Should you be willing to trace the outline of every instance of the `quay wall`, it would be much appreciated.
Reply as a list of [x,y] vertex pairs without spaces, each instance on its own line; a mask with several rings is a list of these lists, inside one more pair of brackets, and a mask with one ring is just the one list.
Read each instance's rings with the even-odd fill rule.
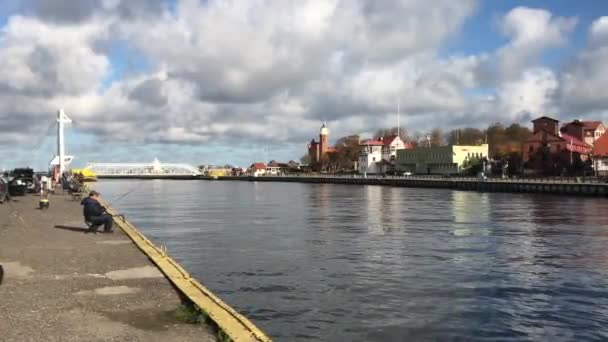
[[271,342],[270,338],[245,317],[232,308],[190,275],[182,266],[169,256],[165,247],[158,247],[113,208],[102,200],[102,204],[106,207],[108,213],[115,217],[114,222],[160,270],[176,287],[180,292],[208,316],[229,339],[221,336],[220,340],[225,340],[251,342]]
[[484,181],[474,178],[409,177],[376,177],[330,176],[260,176],[256,177],[248,176],[190,176],[150,175],[148,176],[105,176],[97,178],[120,179],[137,179],[141,180],[152,179],[193,180],[242,181],[271,182],[321,183],[358,185],[376,185],[419,188],[439,188],[469,191],[492,192],[527,193],[544,193],[564,195],[608,197],[608,183],[583,181],[542,179],[489,179]]
[[468,191],[493,192],[524,193],[543,193],[565,195],[608,197],[608,184],[604,183],[576,182],[529,180],[488,180],[484,181],[473,179],[445,178],[401,177],[370,177],[366,178],[360,177],[322,176],[315,177],[311,176],[274,176],[244,177],[218,177],[217,180],[226,181],[284,182],[346,184],[351,185],[376,185],[419,188],[438,188]]

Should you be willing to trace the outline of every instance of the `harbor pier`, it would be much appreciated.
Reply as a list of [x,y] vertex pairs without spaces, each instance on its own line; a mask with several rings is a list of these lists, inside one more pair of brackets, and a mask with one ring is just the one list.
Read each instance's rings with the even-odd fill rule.
[[[198,289],[183,288],[186,273],[166,252],[153,244],[124,219],[115,218],[114,232],[110,234],[85,234],[86,227],[79,202],[68,195],[50,195],[50,207],[44,210],[38,209],[39,196],[35,195],[19,197],[0,205],[0,264],[5,272],[0,287],[0,341],[214,341],[218,340],[269,341],[267,337],[246,320],[194,280],[189,280],[190,284],[199,285]],[[192,298],[200,297],[201,289],[206,290],[205,295],[213,298],[201,312],[209,318],[203,324],[188,324],[178,317],[179,309],[193,305]],[[256,330],[257,335],[248,332],[242,333],[243,327],[233,322],[238,319]],[[153,254],[152,250],[163,251],[161,261]],[[137,241],[143,241],[150,246],[145,250]],[[172,268],[181,270],[179,277],[172,273]],[[162,267],[162,262],[171,263],[171,267]]]

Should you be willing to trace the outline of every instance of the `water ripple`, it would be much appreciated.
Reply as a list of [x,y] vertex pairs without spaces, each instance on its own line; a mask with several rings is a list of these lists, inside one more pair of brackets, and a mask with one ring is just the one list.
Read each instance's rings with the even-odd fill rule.
[[[355,186],[241,182],[151,181],[145,183],[116,206],[148,236],[163,245],[197,278],[279,341],[396,341],[477,340],[481,341],[560,340],[608,340],[608,199],[574,198],[539,195],[475,193],[445,190]],[[97,186],[110,199],[124,192],[125,181],[102,181]]]

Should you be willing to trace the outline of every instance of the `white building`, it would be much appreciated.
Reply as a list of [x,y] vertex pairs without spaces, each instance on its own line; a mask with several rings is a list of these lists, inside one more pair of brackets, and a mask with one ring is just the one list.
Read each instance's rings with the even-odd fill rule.
[[387,161],[391,161],[396,159],[397,151],[403,149],[408,148],[412,148],[412,146],[404,142],[399,136],[395,135],[384,138],[379,139],[383,143],[382,152],[382,158]]
[[402,139],[396,135],[382,138],[376,140],[365,140],[360,143],[361,148],[359,157],[358,170],[360,174],[378,174],[385,173],[394,168],[396,159],[397,151],[402,149],[411,148],[411,145],[404,143]]
[[596,140],[592,152],[594,169],[597,176],[608,176],[608,133],[604,133],[601,137]]
[[382,153],[383,143],[378,140],[365,140],[360,143],[360,150],[358,166],[360,174],[374,174],[381,173],[378,163],[382,160]]
[[265,163],[257,162],[251,165],[249,169],[250,175],[254,176],[254,177],[266,175],[267,172],[266,171],[267,168]]

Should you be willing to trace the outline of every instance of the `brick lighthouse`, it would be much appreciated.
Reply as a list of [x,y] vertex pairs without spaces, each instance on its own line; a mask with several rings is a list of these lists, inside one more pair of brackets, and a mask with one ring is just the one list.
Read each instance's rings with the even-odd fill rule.
[[320,130],[319,143],[319,160],[322,160],[326,155],[329,149],[329,130],[327,127],[326,123],[324,122]]
[[318,143],[314,138],[308,145],[308,148],[310,159],[312,163],[318,163],[329,153],[336,150],[329,146],[329,130],[326,123],[324,122],[320,130],[319,139]]

